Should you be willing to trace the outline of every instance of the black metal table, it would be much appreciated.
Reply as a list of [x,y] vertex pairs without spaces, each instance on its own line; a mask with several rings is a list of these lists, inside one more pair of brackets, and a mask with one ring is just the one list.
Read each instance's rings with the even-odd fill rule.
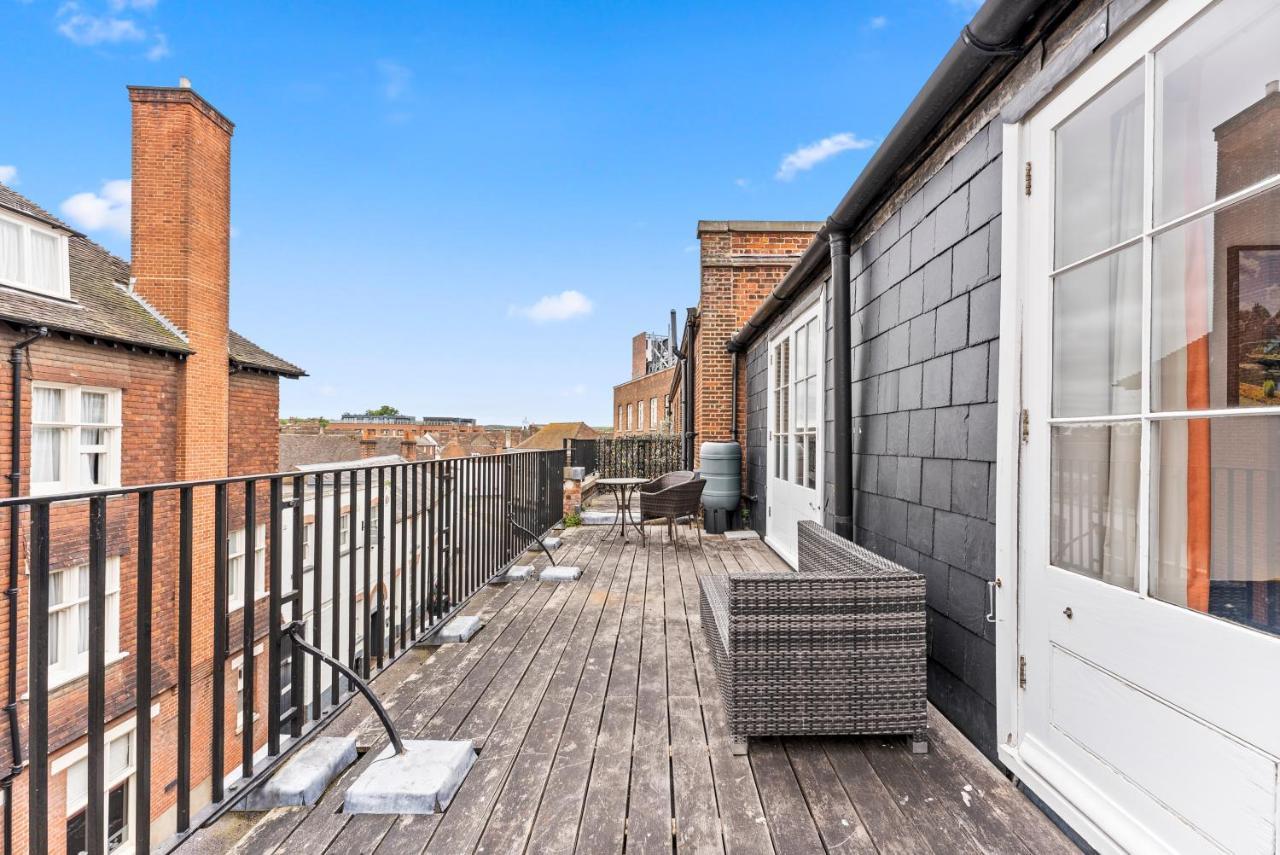
[[609,488],[613,492],[617,505],[617,515],[614,522],[610,526],[605,536],[610,538],[614,524],[619,526],[622,539],[626,541],[626,526],[628,521],[641,537],[642,543],[645,542],[645,535],[642,527],[635,521],[630,509],[630,504],[636,489],[651,479],[641,477],[619,477],[597,479],[597,486]]

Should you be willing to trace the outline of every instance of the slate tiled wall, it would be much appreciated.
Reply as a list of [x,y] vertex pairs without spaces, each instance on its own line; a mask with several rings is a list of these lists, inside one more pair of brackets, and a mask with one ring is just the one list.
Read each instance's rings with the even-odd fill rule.
[[984,127],[883,225],[856,253],[853,374],[855,418],[855,468],[858,490],[858,538],[861,543],[927,576],[930,627],[930,697],[987,755],[995,756],[995,626],[987,623],[987,582],[994,578],[994,489],[998,347],[1001,172],[998,125]]
[[[987,582],[994,578],[994,489],[998,344],[1001,174],[999,125],[982,128],[853,253],[853,387],[857,541],[927,576],[930,632],[930,699],[986,754],[995,757],[995,626],[985,622]],[[767,333],[754,342],[747,359],[748,489],[758,500],[751,519],[764,532]],[[824,501],[830,522],[832,424],[827,421]],[[830,382],[830,317],[828,311],[828,378]],[[828,385],[826,413],[830,416],[831,393]]]

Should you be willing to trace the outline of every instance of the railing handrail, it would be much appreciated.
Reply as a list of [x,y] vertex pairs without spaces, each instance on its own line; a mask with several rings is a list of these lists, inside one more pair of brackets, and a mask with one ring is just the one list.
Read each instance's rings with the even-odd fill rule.
[[[151,820],[173,811],[177,832],[158,847],[169,852],[207,821],[231,808],[349,702],[361,685],[436,631],[488,582],[505,571],[562,518],[564,449],[368,464],[357,460],[316,469],[158,483],[5,499],[0,505],[26,518],[27,646],[14,653],[18,668],[25,654],[29,721],[26,741],[29,841],[34,852],[46,849],[61,809],[51,810],[51,756],[88,736],[88,803],[83,824],[89,852],[101,851],[107,824],[106,725],[134,716],[133,798],[127,816],[137,847],[149,849]],[[51,641],[66,644],[69,622],[55,624],[50,610],[52,574],[74,568],[88,574],[87,668],[74,662],[70,681],[51,687]],[[152,745],[152,717],[143,712],[172,691],[178,700],[164,714],[177,739]],[[152,801],[152,768],[177,769],[174,785]],[[242,530],[238,568],[233,571],[228,535]],[[119,628],[132,616],[129,636],[108,634],[112,609]],[[119,586],[110,588],[107,563],[120,561]],[[107,660],[117,643],[137,655]],[[244,717],[238,738],[227,720],[233,713]],[[259,614],[258,592],[265,584],[267,618]],[[67,546],[88,540],[88,558]],[[232,607],[231,583],[239,585],[242,598]],[[265,666],[267,693],[254,689]],[[214,712],[210,720],[196,709],[207,701]],[[242,615],[237,633],[230,630],[235,609]],[[305,627],[306,645],[289,643]],[[265,732],[252,724],[265,710]],[[259,546],[268,553],[259,569]]]
[[[516,452],[516,449],[507,449],[500,452],[459,458],[438,458],[366,465],[359,465],[361,461],[342,461],[331,467],[261,473],[167,482],[158,482],[136,485],[124,485],[77,491],[27,495],[0,498],[0,509],[17,505],[48,504],[84,500],[99,497],[111,498],[149,492],[159,492],[185,488],[212,487],[273,479],[302,477],[307,478],[356,471],[406,468],[458,460],[504,457]],[[539,454],[554,453],[559,450],[521,449],[519,453],[532,453]]]

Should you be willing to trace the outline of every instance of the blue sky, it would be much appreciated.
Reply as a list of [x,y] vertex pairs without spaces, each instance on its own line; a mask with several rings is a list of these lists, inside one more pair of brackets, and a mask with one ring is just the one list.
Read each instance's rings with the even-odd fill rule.
[[776,3],[180,3],[175,0],[0,0],[5,97],[0,104],[0,178],[128,257],[129,84],[174,85],[181,75],[237,124],[233,153],[232,326],[305,368],[311,377],[281,383],[283,415],[328,415],[390,403],[409,413],[472,416],[487,422],[578,420],[608,424],[612,385],[629,377],[631,335],[665,328],[669,309],[697,302],[696,222],[700,219],[824,219],[975,10],[964,0]]

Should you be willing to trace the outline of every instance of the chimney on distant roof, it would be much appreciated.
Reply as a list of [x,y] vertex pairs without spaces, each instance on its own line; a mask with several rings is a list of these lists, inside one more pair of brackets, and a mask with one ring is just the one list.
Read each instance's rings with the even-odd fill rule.
[[184,333],[193,352],[185,361],[178,409],[178,479],[224,476],[227,472],[229,249],[229,203],[231,122],[194,91],[185,77],[178,87],[128,87],[132,110],[132,274],[138,294]]

